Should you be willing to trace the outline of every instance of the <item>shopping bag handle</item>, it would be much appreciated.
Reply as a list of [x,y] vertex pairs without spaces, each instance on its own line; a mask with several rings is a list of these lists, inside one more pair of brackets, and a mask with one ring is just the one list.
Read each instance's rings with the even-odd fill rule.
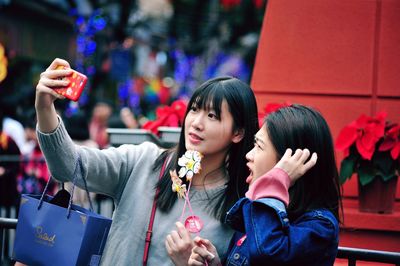
[[[78,174],[78,167],[81,174],[83,173],[83,167],[81,158],[79,152],[77,158],[75,165],[73,176],[73,185],[71,191],[71,197],[70,197],[68,206],[67,211],[67,219],[69,219],[71,211],[71,207],[73,202],[73,196]],[[51,174],[47,182],[43,192],[40,199],[39,204],[37,209],[39,210],[41,208],[44,198],[45,195],[48,189],[49,184],[53,178]],[[87,196],[89,201],[90,207],[90,211],[94,212],[93,211],[93,205],[88,191],[86,179],[82,177],[82,178]],[[62,185],[64,188],[64,184],[62,181]]]

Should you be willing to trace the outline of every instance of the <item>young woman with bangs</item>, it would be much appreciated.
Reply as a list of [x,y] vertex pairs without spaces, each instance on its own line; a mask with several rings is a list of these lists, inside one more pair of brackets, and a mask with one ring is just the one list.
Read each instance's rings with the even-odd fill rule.
[[270,113],[265,119],[263,126],[255,135],[254,147],[246,156],[251,173],[247,179],[249,189],[244,197],[235,204],[227,214],[226,221],[236,232],[231,241],[226,259],[219,258],[212,241],[197,236],[194,240],[196,244],[189,260],[189,265],[194,266],[207,265],[211,266],[222,265],[288,265],[330,266],[334,264],[338,247],[339,227],[341,204],[341,196],[332,138],[328,125],[320,113],[309,107],[301,105],[291,105]]
[[[35,105],[38,118],[38,139],[52,175],[60,181],[71,181],[76,161],[79,157],[84,168],[78,179],[86,179],[89,191],[105,194],[114,198],[115,208],[112,225],[101,261],[101,265],[183,265],[187,265],[194,243],[192,239],[195,235],[190,233],[185,225],[179,222],[185,201],[178,198],[176,193],[172,191],[170,171],[178,168],[178,159],[188,150],[194,150],[202,153],[201,172],[193,177],[190,192],[191,207],[202,222],[202,228],[197,234],[212,240],[221,256],[227,250],[229,241],[234,231],[222,223],[226,213],[247,190],[245,179],[249,172],[244,159],[246,154],[252,149],[254,135],[258,129],[257,106],[253,92],[248,85],[235,78],[229,77],[221,77],[209,80],[197,88],[189,102],[179,142],[175,148],[164,150],[152,143],[146,142],[139,145],[123,145],[117,148],[110,148],[102,150],[75,145],[69,136],[62,121],[55,111],[54,100],[64,98],[52,89],[69,84],[59,79],[71,73],[68,62],[56,58],[42,75],[36,89],[36,100]],[[157,199],[153,231],[147,261],[143,263],[146,237],[156,191],[159,191]],[[68,69],[58,70],[57,66],[64,66]]]

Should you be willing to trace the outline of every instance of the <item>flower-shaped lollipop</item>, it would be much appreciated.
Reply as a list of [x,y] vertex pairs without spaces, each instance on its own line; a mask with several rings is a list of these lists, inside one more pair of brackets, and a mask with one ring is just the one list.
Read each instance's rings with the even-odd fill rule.
[[[176,170],[170,172],[172,183],[172,190],[178,193],[178,196],[185,199],[185,201],[180,219],[178,220],[181,221],[185,212],[186,206],[188,206],[191,214],[185,221],[185,227],[190,231],[188,232],[197,233],[201,231],[203,227],[203,223],[199,217],[194,215],[190,202],[189,192],[191,186],[191,182],[194,175],[200,172],[201,168],[201,160],[203,156],[202,154],[196,151],[192,150],[187,150],[183,156],[178,159],[178,166],[181,167],[179,171],[179,177],[176,173]],[[189,183],[187,190],[185,184],[182,185],[182,178],[186,176],[186,179]]]
[[180,168],[179,173],[179,177],[182,178],[185,176],[187,181],[191,181],[192,177],[196,174],[200,172],[201,168],[201,161],[202,157],[203,157],[201,153],[193,150],[189,150],[185,152],[185,153],[182,157],[178,159],[178,165],[182,167]]
[[176,170],[172,171],[170,171],[170,174],[172,182],[173,182],[172,187],[172,191],[177,193],[180,198],[182,198],[185,196],[186,190],[186,185],[181,183],[183,182],[182,181],[178,176],[176,172]]
[[173,192],[177,192],[179,197],[181,198],[185,197],[186,191],[186,185],[182,183],[182,178],[186,176],[186,180],[190,182],[195,174],[199,173],[201,169],[200,163],[202,158],[202,154],[196,151],[190,150],[185,152],[185,153],[182,157],[178,159],[178,165],[181,167],[179,171],[179,176],[177,175],[176,170],[170,172],[171,179],[173,184],[172,183],[172,188]]

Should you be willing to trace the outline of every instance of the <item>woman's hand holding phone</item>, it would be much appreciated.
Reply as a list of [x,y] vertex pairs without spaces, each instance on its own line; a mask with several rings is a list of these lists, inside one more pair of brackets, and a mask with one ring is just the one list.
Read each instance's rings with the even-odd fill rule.
[[[67,81],[69,82],[67,86],[54,89],[56,92],[69,99],[73,101],[77,101],[82,93],[83,90],[87,82],[87,77],[83,74],[77,71],[71,69],[72,73],[69,75],[62,78],[61,80]],[[59,65],[56,69],[59,70],[64,70],[68,69],[67,67]]]
[[36,102],[35,104],[36,108],[47,108],[51,106],[55,99],[63,99],[67,98],[74,101],[78,100],[87,82],[87,77],[84,75],[70,68],[70,66],[68,62],[62,59],[56,58],[46,70],[40,74],[40,79],[36,88]]
[[[39,81],[36,87],[35,109],[37,114],[39,129],[43,132],[52,132],[58,125],[58,121],[57,114],[55,109],[54,102],[57,99],[65,99],[65,97],[54,90],[54,89],[68,86],[71,81],[63,80],[63,78],[72,74],[73,73],[68,62],[62,59],[56,58],[45,71],[41,73]],[[65,69],[56,69],[60,66],[67,68]]]
[[38,109],[46,109],[51,107],[53,103],[56,99],[64,99],[65,97],[55,91],[54,88],[67,86],[70,82],[66,80],[62,80],[63,77],[71,74],[73,72],[69,69],[57,70],[56,68],[59,66],[70,67],[68,62],[64,60],[56,58],[46,70],[40,74],[40,78],[38,83],[36,87],[36,96],[35,107]]

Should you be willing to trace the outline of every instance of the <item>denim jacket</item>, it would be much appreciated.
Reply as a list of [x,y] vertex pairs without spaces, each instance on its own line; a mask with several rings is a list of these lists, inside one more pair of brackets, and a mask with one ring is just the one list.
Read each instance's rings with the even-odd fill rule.
[[233,206],[227,214],[226,222],[237,231],[232,239],[225,264],[237,266],[240,265],[286,265],[317,266],[333,265],[337,254],[339,227],[338,222],[334,215],[328,210],[324,209],[318,209],[307,212],[294,221],[289,221],[284,204],[279,200],[272,198],[264,198],[253,201],[247,198],[242,198]]

